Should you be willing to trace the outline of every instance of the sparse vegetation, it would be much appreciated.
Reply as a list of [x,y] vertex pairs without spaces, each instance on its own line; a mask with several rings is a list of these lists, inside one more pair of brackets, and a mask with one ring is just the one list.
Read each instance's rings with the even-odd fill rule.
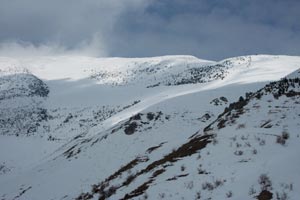
[[240,156],[243,155],[243,151],[241,150],[236,150],[234,153],[234,155]]
[[216,137],[214,137],[212,141],[213,146],[214,145],[218,144],[218,141]]
[[233,195],[232,191],[230,191],[226,193],[226,197],[229,198],[231,198]]
[[251,196],[255,194],[256,194],[256,190],[255,190],[253,185],[252,185],[249,190],[248,194]]
[[259,142],[260,147],[261,146],[264,146],[266,143],[267,142],[263,139],[262,138]]
[[226,180],[216,179],[213,183],[207,182],[203,183],[202,185],[202,189],[205,190],[211,191],[214,190],[214,189],[219,187],[223,185],[225,181]]
[[282,191],[284,192],[278,193],[280,192],[276,192],[276,200],[288,200],[288,196],[286,192]]
[[261,187],[261,190],[271,190],[272,188],[272,183],[270,179],[267,175],[268,174],[261,174],[259,178],[259,183]]
[[[196,106],[207,100],[197,93],[192,96],[173,99],[169,105],[167,99],[174,96],[167,94],[163,94],[166,88],[148,89],[144,90],[159,92],[155,98],[164,97],[163,102],[158,99],[154,99],[155,106],[146,105],[149,101],[144,99],[149,94],[141,95],[143,103],[135,108],[123,112],[104,122],[101,121],[141,101],[136,101],[131,105],[110,109],[106,107],[89,107],[90,116],[86,116],[86,112],[79,112],[75,109],[58,110],[56,114],[42,107],[28,108],[25,111],[33,111],[33,123],[23,124],[22,117],[32,117],[22,110],[18,112],[18,119],[10,118],[11,123],[16,126],[18,136],[23,129],[29,134],[39,131],[53,118],[59,122],[57,126],[60,131],[48,133],[44,139],[51,140],[46,144],[54,144],[57,138],[62,138],[61,142],[68,141],[49,158],[58,159],[52,164],[59,163],[63,167],[72,166],[76,169],[89,170],[94,173],[95,177],[86,176],[84,172],[76,176],[74,180],[85,180],[85,184],[98,180],[88,191],[81,194],[76,199],[80,200],[97,199],[101,200],[110,199],[150,199],[154,198],[165,199],[187,198],[183,194],[189,193],[189,198],[199,199],[203,198],[210,199],[216,196],[220,198],[238,198],[242,191],[243,195],[247,195],[248,187],[240,191],[234,190],[231,186],[241,183],[246,179],[245,184],[253,183],[252,175],[264,168],[268,171],[255,178],[256,184],[252,185],[248,193],[253,199],[264,200],[274,199],[285,200],[290,196],[288,192],[293,190],[293,184],[280,183],[280,189],[277,188],[279,184],[274,182],[274,190],[270,176],[266,173],[272,174],[273,179],[282,181],[276,172],[280,169],[291,169],[292,174],[297,168],[293,166],[286,168],[289,160],[284,158],[273,159],[274,165],[279,164],[276,169],[265,168],[264,159],[268,158],[271,154],[280,150],[284,151],[281,156],[285,156],[289,149],[293,150],[297,141],[295,130],[300,125],[297,121],[300,115],[289,112],[298,106],[292,100],[299,99],[300,93],[290,89],[296,83],[286,78],[278,83],[270,84],[254,93],[246,93],[246,97],[242,96],[235,102],[229,104],[226,97],[215,98],[211,103],[215,105],[222,105],[227,106],[222,113],[218,113],[222,108],[206,104]],[[195,83],[222,78],[224,74],[214,73],[208,80],[202,77],[204,70],[195,70],[193,66],[189,66],[188,70],[194,76],[184,77],[176,74],[166,81],[157,80],[153,87],[160,85],[175,85]],[[39,173],[54,172],[55,166],[50,168],[40,165]],[[77,136],[65,137],[64,133],[68,134],[71,130],[76,130]],[[146,72],[151,74],[160,69],[148,67]],[[187,98],[192,105],[178,105]],[[226,93],[230,99],[236,95],[236,91]],[[283,145],[289,144],[289,147],[283,148],[275,144],[275,138],[277,143]],[[220,88],[208,95],[215,95],[224,88]],[[172,115],[163,114],[159,109],[172,113]],[[5,164],[0,166],[0,173],[6,168]],[[1,117],[5,119],[5,112],[1,112]],[[180,88],[184,93],[187,86]],[[49,126],[49,132],[56,129]],[[288,131],[295,131],[291,135],[291,139]],[[101,171],[102,167],[112,167]],[[226,170],[226,173],[220,173],[219,170]],[[209,71],[209,67],[201,67]],[[77,162],[71,157],[78,158]],[[52,177],[49,182],[56,180]],[[273,99],[273,95],[280,100]],[[40,184],[39,180],[33,183]],[[294,181],[297,187],[299,182]],[[33,94],[40,96],[44,94]],[[171,111],[174,106],[176,110]],[[11,196],[7,194],[4,198]],[[98,172],[102,173],[97,177]]]
[[203,190],[207,190],[211,191],[214,190],[214,185],[213,184],[209,182],[206,182],[202,184],[202,188]]
[[8,168],[5,162],[1,162],[3,163],[0,163],[0,175],[3,174],[8,173],[10,170],[9,166]]
[[252,152],[255,156],[257,154],[257,150],[255,149],[253,149]]
[[289,137],[289,133],[285,131],[284,130],[280,136],[277,136],[276,141],[276,143],[283,145],[287,144],[286,143],[286,141]]
[[190,182],[187,182],[184,184],[187,189],[192,190],[194,186],[194,182],[192,181],[188,181]]
[[130,123],[126,126],[124,130],[125,134],[130,135],[131,135],[135,132],[137,127],[138,127],[137,123],[134,121]]
[[159,193],[158,195],[160,199],[164,199],[166,195],[164,194],[166,193]]
[[129,174],[126,179],[124,183],[124,185],[128,185],[135,179],[135,175],[133,174]]
[[195,200],[197,200],[201,199],[201,193],[202,192],[198,191],[195,196]]
[[223,185],[224,181],[225,180],[217,179],[214,181],[215,188],[216,188]]
[[180,171],[185,171],[186,167],[183,165],[181,165],[180,169],[182,170]]
[[200,164],[198,168],[197,167],[198,174],[207,174],[209,173],[205,171],[207,170],[202,169],[202,165]]

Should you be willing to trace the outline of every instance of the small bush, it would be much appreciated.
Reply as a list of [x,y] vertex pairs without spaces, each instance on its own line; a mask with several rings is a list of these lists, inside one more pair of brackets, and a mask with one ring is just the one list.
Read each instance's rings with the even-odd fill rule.
[[199,190],[196,194],[195,198],[196,200],[201,199],[201,192]]
[[207,172],[206,171],[202,169],[202,165],[200,164],[198,168],[197,167],[198,174],[207,174]]
[[215,188],[220,187],[218,186],[222,186],[224,181],[219,179],[217,179],[216,181],[215,179],[214,185],[215,183]]
[[276,192],[276,200],[288,200],[289,199],[287,193],[285,192],[280,193]]
[[249,188],[249,193],[248,193],[250,196],[255,194],[256,192],[256,191],[252,185],[250,189]]
[[231,140],[235,142],[237,140],[237,136],[236,135],[230,139],[233,139]]
[[213,146],[214,145],[218,144],[218,140],[214,137],[212,141]]
[[165,197],[165,193],[159,193],[159,197],[160,199],[164,199]]
[[194,185],[193,181],[191,181],[186,183],[185,182],[185,187],[190,190],[193,189]]
[[201,154],[199,153],[197,157],[197,160],[201,159]]
[[285,131],[284,130],[280,136],[277,136],[276,143],[283,145],[285,145],[287,139],[289,139],[289,133]]
[[148,199],[148,194],[146,192],[143,196],[143,197],[145,200]]
[[283,145],[285,145],[286,141],[286,140],[281,137],[283,136],[277,136],[276,143]]
[[136,177],[132,174],[129,174],[124,183],[124,185],[129,185],[135,178]]
[[236,145],[237,148],[239,148],[243,145],[237,142]]
[[130,135],[131,135],[136,131],[137,127],[138,127],[137,122],[134,121],[132,122],[126,126],[124,130],[125,134]]
[[206,182],[202,184],[202,188],[203,190],[207,190],[211,191],[214,190],[214,185],[212,183]]
[[186,168],[183,164],[181,167],[181,171],[185,171]]
[[259,184],[261,185],[261,189],[264,190],[272,189],[272,184],[270,178],[265,174],[261,174],[259,178]]
[[264,146],[266,143],[267,142],[263,139],[261,139],[259,143],[260,146]]
[[257,150],[255,149],[254,148],[252,152],[255,156],[257,154]]
[[247,147],[251,147],[251,146],[250,142],[245,142],[245,146]]
[[232,191],[230,191],[226,193],[226,197],[229,198],[231,198],[233,195]]
[[248,135],[247,137],[243,135],[241,137],[242,140],[248,140]]
[[288,138],[289,140],[289,133],[285,131],[282,132],[282,137],[287,140]]
[[236,127],[237,131],[239,129],[244,129],[246,127],[245,124],[238,124],[237,129]]
[[292,191],[293,191],[293,184],[291,182],[289,185],[289,190]]
[[113,186],[112,186],[107,190],[106,194],[108,197],[116,193],[117,187]]
[[233,153],[238,156],[239,156],[243,155],[243,151],[239,150],[238,150]]

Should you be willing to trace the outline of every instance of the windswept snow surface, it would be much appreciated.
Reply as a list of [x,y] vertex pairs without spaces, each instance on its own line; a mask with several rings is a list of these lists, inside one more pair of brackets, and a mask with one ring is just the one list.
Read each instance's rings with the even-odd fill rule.
[[272,199],[297,199],[300,195],[299,167],[300,90],[299,79],[300,57],[289,56],[256,55],[231,58],[218,62],[202,60],[192,56],[168,56],[148,58],[98,58],[69,56],[55,57],[14,58],[0,57],[0,200],[16,199],[30,200],[51,199],[228,199]]

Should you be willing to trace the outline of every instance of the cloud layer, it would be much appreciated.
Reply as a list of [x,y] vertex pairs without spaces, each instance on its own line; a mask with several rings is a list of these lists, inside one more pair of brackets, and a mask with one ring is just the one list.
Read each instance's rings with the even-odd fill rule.
[[189,54],[208,59],[220,59],[233,56],[259,53],[300,55],[300,2],[296,0],[222,0],[127,0],[53,0],[49,1],[43,0],[0,0],[0,55],[28,54],[57,54],[62,53],[83,54],[95,56],[117,56],[134,57],[173,54]]

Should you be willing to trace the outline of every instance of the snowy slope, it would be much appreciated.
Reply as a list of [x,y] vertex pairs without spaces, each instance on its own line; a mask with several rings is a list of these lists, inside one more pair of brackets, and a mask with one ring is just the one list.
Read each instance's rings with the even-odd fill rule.
[[[217,62],[201,60],[191,56],[171,56],[148,58],[101,58],[75,57],[9,58],[0,58],[1,75],[0,80],[0,138],[0,198],[5,199],[79,199],[193,199],[197,198],[212,199],[267,199],[268,195],[296,199],[300,194],[299,159],[297,155],[299,148],[300,89],[299,82],[300,57],[258,55],[232,58]],[[288,79],[280,81],[286,75]]]

